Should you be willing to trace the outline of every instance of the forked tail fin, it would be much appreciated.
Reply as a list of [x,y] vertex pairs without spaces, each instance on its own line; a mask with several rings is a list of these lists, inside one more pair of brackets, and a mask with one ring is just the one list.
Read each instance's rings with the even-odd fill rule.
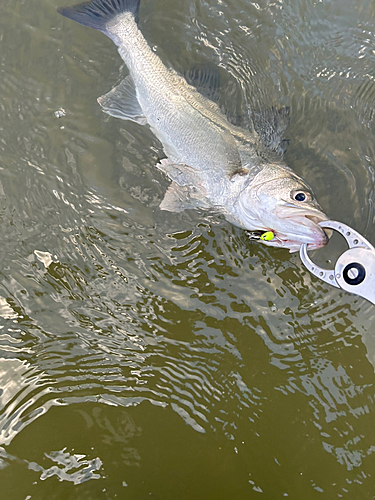
[[137,23],[138,20],[138,15],[140,0],[91,0],[78,5],[67,7],[60,7],[56,9],[60,14],[83,25],[88,26],[101,31],[111,38],[114,38],[107,28],[108,23],[116,17],[124,13],[129,12],[133,15]]

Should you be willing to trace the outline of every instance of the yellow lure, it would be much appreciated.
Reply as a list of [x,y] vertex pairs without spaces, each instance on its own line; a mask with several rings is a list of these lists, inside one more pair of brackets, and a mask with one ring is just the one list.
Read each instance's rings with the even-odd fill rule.
[[261,240],[266,241],[271,241],[274,237],[274,233],[272,231],[268,231],[264,233],[260,236],[260,238]]

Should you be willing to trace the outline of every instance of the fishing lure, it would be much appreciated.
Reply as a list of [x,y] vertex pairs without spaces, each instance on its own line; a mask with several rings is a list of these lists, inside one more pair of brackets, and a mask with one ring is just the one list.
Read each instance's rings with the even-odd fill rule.
[[274,236],[275,236],[273,232],[271,231],[265,231],[260,237],[261,240],[265,241],[269,241],[273,240]]

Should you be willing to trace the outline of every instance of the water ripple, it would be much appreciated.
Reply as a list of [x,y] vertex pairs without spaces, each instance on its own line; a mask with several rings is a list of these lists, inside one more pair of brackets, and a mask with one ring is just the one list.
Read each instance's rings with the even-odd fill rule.
[[[165,457],[174,456],[171,441],[185,438],[196,464],[202,455],[213,472],[201,484],[223,485],[222,496],[244,497],[254,490],[272,498],[304,490],[302,496],[320,495],[358,497],[356,484],[371,483],[375,446],[372,421],[375,354],[372,308],[362,300],[329,287],[302,270],[297,256],[250,243],[245,234],[211,213],[198,210],[174,215],[157,209],[169,182],[154,166],[163,154],[160,145],[148,129],[102,116],[95,100],[126,74],[110,42],[39,11],[5,1],[0,9],[7,19],[24,19],[8,25],[0,20],[3,38],[13,50],[1,52],[0,231],[2,240],[0,287],[0,470],[27,470],[46,484],[54,479],[75,485],[87,482],[125,487],[124,465],[149,488],[147,462],[157,448]],[[236,121],[243,124],[249,107],[290,106],[288,164],[312,184],[327,214],[356,227],[371,239],[373,183],[373,15],[368,3],[207,1],[179,2],[169,7],[144,3],[144,31],[165,61],[182,73],[197,64],[213,61],[223,76],[219,105]],[[148,435],[137,422],[161,418]],[[73,434],[82,426],[91,433],[84,439]],[[220,480],[224,462],[234,472],[223,474],[226,486]],[[146,486],[135,498],[149,498]],[[50,435],[61,439],[56,446],[50,443]],[[37,457],[35,439],[42,440]],[[197,436],[197,452],[191,450]]]

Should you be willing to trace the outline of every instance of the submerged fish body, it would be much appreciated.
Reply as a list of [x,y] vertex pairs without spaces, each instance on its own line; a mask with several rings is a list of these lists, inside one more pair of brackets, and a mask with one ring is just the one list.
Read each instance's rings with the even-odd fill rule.
[[302,243],[308,243],[310,248],[319,248],[327,243],[328,237],[317,223],[327,218],[315,200],[310,187],[281,160],[265,153],[258,134],[235,126],[229,122],[216,103],[205,97],[174,71],[166,68],[158,56],[151,49],[139,29],[137,24],[139,0],[94,0],[76,6],[57,9],[61,14],[82,24],[100,30],[113,40],[130,73],[120,84],[98,100],[104,111],[113,116],[149,125],[162,144],[167,157],[157,166],[173,180],[159,208],[176,211],[197,207],[214,209],[225,216],[228,221],[254,234],[272,231],[273,239],[260,239],[264,244],[298,250]]

